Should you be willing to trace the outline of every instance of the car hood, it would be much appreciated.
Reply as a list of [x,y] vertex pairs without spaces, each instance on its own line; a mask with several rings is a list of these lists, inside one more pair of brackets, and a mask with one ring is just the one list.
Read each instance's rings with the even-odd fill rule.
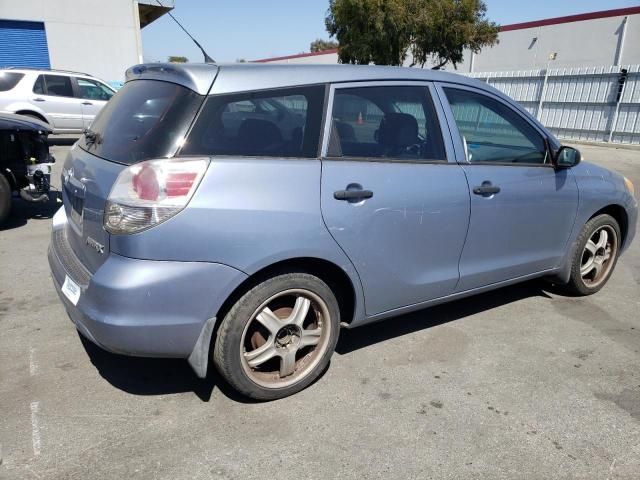
[[49,134],[53,131],[50,126],[44,122],[37,119],[21,115],[0,113],[0,130],[19,131],[28,131],[37,132],[45,134]]

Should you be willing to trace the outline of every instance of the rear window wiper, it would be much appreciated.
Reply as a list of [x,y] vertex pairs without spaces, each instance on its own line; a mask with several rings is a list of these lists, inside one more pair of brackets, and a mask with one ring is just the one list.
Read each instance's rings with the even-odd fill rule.
[[95,143],[100,144],[101,142],[101,137],[98,133],[91,130],[91,129],[88,128],[83,131],[85,138],[85,142],[87,146],[91,145]]

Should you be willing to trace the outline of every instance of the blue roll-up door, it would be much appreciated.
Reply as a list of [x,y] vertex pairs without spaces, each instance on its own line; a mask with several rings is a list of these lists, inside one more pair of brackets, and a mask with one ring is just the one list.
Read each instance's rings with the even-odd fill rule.
[[43,22],[5,20],[0,20],[0,68],[9,66],[22,67],[50,68],[50,61],[45,29]]

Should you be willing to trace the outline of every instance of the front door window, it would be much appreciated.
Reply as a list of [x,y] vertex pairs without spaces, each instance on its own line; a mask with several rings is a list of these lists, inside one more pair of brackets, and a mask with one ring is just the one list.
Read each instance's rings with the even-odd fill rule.
[[519,115],[502,103],[487,96],[462,89],[446,88],[444,89],[465,147],[467,160],[472,163],[481,162],[516,164],[542,164],[549,163],[545,142],[541,135]]

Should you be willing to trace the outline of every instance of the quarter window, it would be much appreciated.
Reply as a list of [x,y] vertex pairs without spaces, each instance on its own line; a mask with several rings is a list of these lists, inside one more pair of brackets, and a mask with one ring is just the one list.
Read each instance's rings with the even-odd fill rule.
[[221,155],[283,157],[316,157],[318,153],[319,137],[324,95],[324,86],[229,94],[212,96],[208,98],[180,154],[185,155]]
[[434,108],[427,88],[418,86],[378,86],[335,90],[332,114],[332,127],[328,153],[328,157],[353,157],[404,160],[440,161],[445,159],[442,137]]
[[548,162],[546,145],[542,136],[525,120],[516,112],[504,104],[485,95],[454,88],[444,88],[445,93],[452,109],[454,117],[466,149],[467,161],[472,162],[482,162],[526,164],[544,164]]
[[0,91],[8,91],[14,88],[20,80],[24,77],[23,73],[0,71]]

